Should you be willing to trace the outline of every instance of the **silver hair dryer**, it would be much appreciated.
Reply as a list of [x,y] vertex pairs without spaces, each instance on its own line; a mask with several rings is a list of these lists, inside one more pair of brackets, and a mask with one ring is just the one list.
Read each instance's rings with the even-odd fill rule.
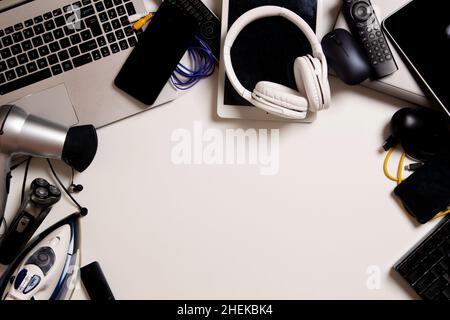
[[22,155],[54,159],[61,159],[74,169],[81,172],[88,168],[95,156],[98,144],[96,131],[94,127],[90,125],[73,127],[69,128],[49,121],[30,114],[18,107],[13,105],[4,105],[0,107],[0,225],[3,218],[7,199],[7,195],[9,191],[11,158],[16,155]]

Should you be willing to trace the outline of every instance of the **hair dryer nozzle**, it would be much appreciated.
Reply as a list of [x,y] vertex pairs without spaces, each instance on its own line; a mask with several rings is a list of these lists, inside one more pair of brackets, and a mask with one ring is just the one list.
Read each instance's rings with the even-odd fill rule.
[[62,155],[62,160],[79,172],[82,172],[88,168],[95,156],[98,145],[98,140],[96,130],[92,125],[87,125],[83,126],[77,126],[69,129],[64,145]]

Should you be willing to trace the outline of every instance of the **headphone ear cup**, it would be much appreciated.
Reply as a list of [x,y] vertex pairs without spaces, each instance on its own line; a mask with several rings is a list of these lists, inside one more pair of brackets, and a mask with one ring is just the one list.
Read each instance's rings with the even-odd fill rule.
[[253,93],[253,97],[260,101],[267,101],[272,104],[274,104],[282,108],[288,109],[301,112],[306,112],[308,109],[308,103],[307,99],[298,92],[288,87],[274,83],[265,81],[257,83]]
[[309,104],[309,108],[312,112],[316,112],[322,109],[323,104],[322,99],[322,94],[320,89],[320,85],[319,81],[322,73],[320,60],[319,62],[316,58],[300,57],[295,60],[294,66],[294,74],[296,82],[298,89],[304,93],[308,100]]

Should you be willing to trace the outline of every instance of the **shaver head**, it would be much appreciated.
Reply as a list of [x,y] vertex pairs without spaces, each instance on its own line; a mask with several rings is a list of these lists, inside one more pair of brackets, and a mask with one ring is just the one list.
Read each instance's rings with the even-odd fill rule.
[[94,159],[98,145],[98,140],[95,128],[91,125],[87,125],[83,126],[79,126],[73,127],[68,130],[62,153],[62,160],[79,172],[82,172],[87,169]]
[[31,183],[30,196],[30,200],[37,205],[44,206],[52,206],[60,200],[61,196],[61,192],[58,188],[54,186],[49,184],[45,179],[41,178],[37,178]]

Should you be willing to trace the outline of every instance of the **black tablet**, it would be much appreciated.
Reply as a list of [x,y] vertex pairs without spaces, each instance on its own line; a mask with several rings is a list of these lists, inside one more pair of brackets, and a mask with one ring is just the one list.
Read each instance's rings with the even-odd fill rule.
[[383,29],[406,61],[438,102],[450,116],[450,92],[449,87],[450,65],[450,14],[448,8],[448,1],[436,0],[413,0],[405,6],[383,21]]

